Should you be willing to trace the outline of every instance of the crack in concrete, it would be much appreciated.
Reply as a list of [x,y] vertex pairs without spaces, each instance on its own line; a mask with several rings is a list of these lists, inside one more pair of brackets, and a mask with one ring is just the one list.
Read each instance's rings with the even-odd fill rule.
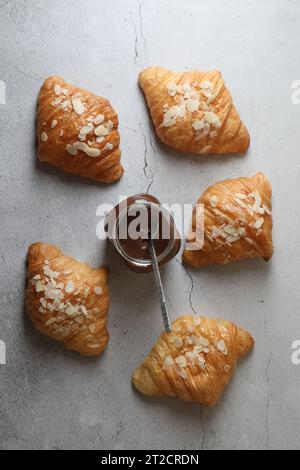
[[138,45],[138,37],[136,24],[132,17],[131,10],[129,13],[131,19],[130,20],[126,19],[123,20],[128,23],[133,27],[134,39],[134,54],[133,61],[134,65],[137,65],[137,60],[139,56]]
[[138,49],[138,41],[137,28],[135,22],[133,22],[134,31],[135,37],[135,44],[134,49],[135,53],[134,60],[135,65],[137,64],[137,60],[139,56]]
[[[133,27],[134,37],[134,57],[133,59],[134,65],[137,65],[137,60],[139,56],[138,45],[138,37],[137,28],[136,24],[134,20],[131,20],[130,22]],[[131,13],[130,11],[130,15],[132,19]]]
[[190,279],[191,287],[189,294],[189,301],[190,307],[195,316],[196,315],[197,315],[196,311],[193,305],[193,300],[194,284],[194,280],[192,275],[188,269],[186,265],[185,265],[180,261],[176,258],[176,260],[175,261],[181,265],[189,278]]
[[[149,192],[154,181],[154,176],[149,164],[148,158],[149,156],[148,148],[147,139],[146,135],[141,128],[141,124],[140,126],[140,132],[136,129],[129,127],[125,126],[124,129],[127,129],[131,131],[136,134],[138,134],[142,136],[144,141],[144,161],[143,172],[148,183],[146,194],[149,194]],[[151,135],[149,138],[151,148],[154,149],[152,142]]]
[[146,41],[143,29],[143,9],[144,3],[145,2],[141,1],[139,3],[139,19],[140,33],[143,40],[144,42],[144,46],[146,43]]
[[193,305],[193,301],[194,285],[194,280],[192,275],[189,270],[185,265],[181,263],[186,273],[189,278],[191,283],[191,287],[190,291],[189,298],[190,307],[194,314],[197,315],[196,311]]
[[149,165],[148,160],[148,149],[147,138],[144,132],[141,130],[144,140],[144,149],[145,147],[144,154],[144,165],[143,170],[145,177],[148,182],[148,186],[146,192],[146,194],[149,194],[149,192],[153,183],[154,179],[154,177]]
[[[270,346],[269,348],[269,356],[265,370],[266,386],[267,393],[266,414],[265,422],[266,442],[266,449],[269,449],[270,439],[269,418],[270,396],[270,375],[269,373],[272,361],[272,352]],[[264,313],[264,327],[267,339],[269,344],[269,336],[266,319],[266,315]]]
[[148,118],[149,130],[149,138],[150,144],[152,151],[154,157],[154,155],[156,150],[155,147],[153,140],[153,135],[154,131],[152,119],[150,115],[150,113]]
[[112,440],[114,440],[118,439],[120,434],[124,431],[125,427],[124,424],[120,423],[118,423],[118,428],[116,432],[112,437]]
[[6,262],[5,258],[3,254],[1,254],[1,256],[3,260],[4,264],[6,264]]
[[204,409],[203,405],[201,405],[200,416],[200,422],[203,435],[202,437],[201,448],[202,451],[205,450],[206,438],[206,430],[204,424],[203,417],[204,419],[203,414]]
[[266,431],[266,449],[269,449],[270,438],[269,421],[269,414],[270,398],[270,394],[269,390],[270,380],[269,372],[272,360],[272,354],[271,354],[268,361],[265,371],[266,380],[267,388],[267,396],[266,415],[265,427]]

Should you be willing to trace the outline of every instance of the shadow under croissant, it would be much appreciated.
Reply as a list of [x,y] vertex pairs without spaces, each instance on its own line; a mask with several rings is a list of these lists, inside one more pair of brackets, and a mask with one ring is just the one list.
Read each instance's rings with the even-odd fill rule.
[[227,264],[222,264],[212,263],[206,266],[200,267],[193,267],[186,263],[184,265],[194,274],[202,272],[208,272],[216,276],[220,276],[224,277],[224,275],[229,276],[235,277],[242,271],[253,273],[254,270],[258,273],[262,273],[264,276],[270,274],[271,268],[272,260],[266,261],[261,258],[257,257],[253,257],[248,259],[234,262]]
[[35,157],[35,170],[41,173],[53,176],[64,184],[64,187],[68,186],[73,187],[74,184],[80,184],[86,186],[91,186],[103,189],[108,188],[119,183],[120,180],[110,183],[103,183],[95,181],[86,177],[78,176],[78,175],[66,172],[61,169],[51,165],[45,162],[41,162]]

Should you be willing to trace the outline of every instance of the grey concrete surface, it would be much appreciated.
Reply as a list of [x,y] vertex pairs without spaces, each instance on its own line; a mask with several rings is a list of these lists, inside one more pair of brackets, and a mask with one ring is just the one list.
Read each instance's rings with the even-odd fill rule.
[[[0,448],[7,449],[252,449],[298,448],[300,424],[300,367],[291,363],[292,342],[300,338],[299,289],[300,257],[299,232],[300,178],[299,145],[300,105],[291,104],[292,82],[300,78],[300,2],[296,0],[171,0],[88,0],[10,0],[0,0],[0,79],[6,83],[6,105],[0,105],[0,201],[1,215],[0,276],[0,339],[6,342],[8,364],[0,366]],[[239,365],[236,375],[217,406],[212,410],[170,399],[146,399],[131,388],[131,373],[150,348],[161,330],[162,324],[152,277],[132,274],[105,244],[96,238],[96,207],[103,202],[115,202],[119,196],[145,191],[151,182],[151,192],[165,202],[193,203],[206,186],[220,179],[251,174],[264,171],[273,183],[275,257],[270,264],[255,260],[225,267],[212,267],[202,270],[185,270],[177,258],[163,272],[172,318],[194,311],[211,316],[222,316],[249,329],[257,340],[254,353]],[[111,307],[109,317],[111,340],[107,350],[100,359],[85,359],[66,351],[34,330],[24,313],[25,259],[28,245],[38,240],[54,243],[70,254],[95,266],[105,263],[110,265]],[[152,132],[143,98],[137,86],[137,73],[146,66],[157,64],[179,70],[187,68],[221,69],[240,112],[250,131],[252,143],[248,156],[194,157],[176,153],[161,145]],[[37,164],[35,153],[35,107],[39,88],[45,77],[58,73],[69,81],[109,98],[119,113],[125,174],[119,183],[109,187],[93,184]]]

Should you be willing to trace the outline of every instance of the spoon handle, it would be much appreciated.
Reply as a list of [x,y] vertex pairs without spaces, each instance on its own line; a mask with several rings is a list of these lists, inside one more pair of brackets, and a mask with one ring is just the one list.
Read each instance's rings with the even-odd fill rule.
[[152,238],[149,242],[149,249],[151,257],[153,270],[155,281],[156,286],[159,298],[160,305],[164,324],[165,329],[169,334],[172,330],[171,323],[170,323],[168,311],[166,303],[165,295],[163,286],[160,273],[157,257],[154,245]]

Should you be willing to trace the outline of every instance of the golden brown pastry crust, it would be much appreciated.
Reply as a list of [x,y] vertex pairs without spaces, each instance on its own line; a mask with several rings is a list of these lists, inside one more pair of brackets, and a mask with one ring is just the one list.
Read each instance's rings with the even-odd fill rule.
[[[271,184],[261,172],[251,178],[244,177],[222,181],[210,186],[198,200],[197,205],[204,205],[204,246],[198,249],[196,244],[194,250],[185,250],[183,257],[184,262],[194,267],[201,267],[213,263],[224,264],[256,257],[261,257],[267,261],[271,259],[273,254],[272,229],[273,225],[271,212],[272,208],[271,200],[272,194]],[[193,215],[192,232],[196,232],[197,212],[195,208]],[[192,234],[187,239],[193,240]]]
[[170,334],[163,332],[151,352],[140,366],[135,371],[133,377],[133,384],[141,393],[151,396],[174,396],[182,400],[198,402],[206,406],[216,405],[225,387],[233,376],[238,359],[248,354],[254,346],[254,340],[248,332],[225,320],[216,320],[203,317],[189,316],[184,316],[177,319],[173,324],[173,330]]
[[81,263],[70,257],[66,256],[56,247],[40,243],[36,243],[29,248],[28,255],[28,285],[26,293],[26,306],[28,315],[37,329],[51,338],[64,343],[65,347],[76,351],[85,356],[97,356],[106,348],[109,338],[106,326],[109,305],[108,276],[107,268],[93,269],[86,264]]
[[[248,150],[250,143],[249,133],[241,120],[233,102],[232,97],[225,85],[222,75],[219,71],[203,72],[197,70],[177,73],[161,67],[149,67],[139,74],[139,83],[145,95],[157,134],[162,142],[178,150],[199,154],[213,154],[244,153]],[[175,113],[180,115],[175,119],[175,123],[173,126],[171,115]],[[174,108],[179,104],[180,109]],[[182,112],[185,117],[180,117]],[[182,89],[182,85],[186,90]]]
[[[112,183],[120,179],[124,171],[120,163],[121,153],[119,148],[120,140],[118,129],[118,117],[108,100],[94,95],[90,92],[76,87],[66,82],[60,77],[55,76],[47,79],[41,89],[38,100],[37,123],[38,159],[42,162],[46,162],[59,168],[66,172],[75,174],[101,183]],[[94,120],[98,115],[98,120]],[[108,131],[103,129],[103,125]],[[89,130],[89,134],[84,134]]]

